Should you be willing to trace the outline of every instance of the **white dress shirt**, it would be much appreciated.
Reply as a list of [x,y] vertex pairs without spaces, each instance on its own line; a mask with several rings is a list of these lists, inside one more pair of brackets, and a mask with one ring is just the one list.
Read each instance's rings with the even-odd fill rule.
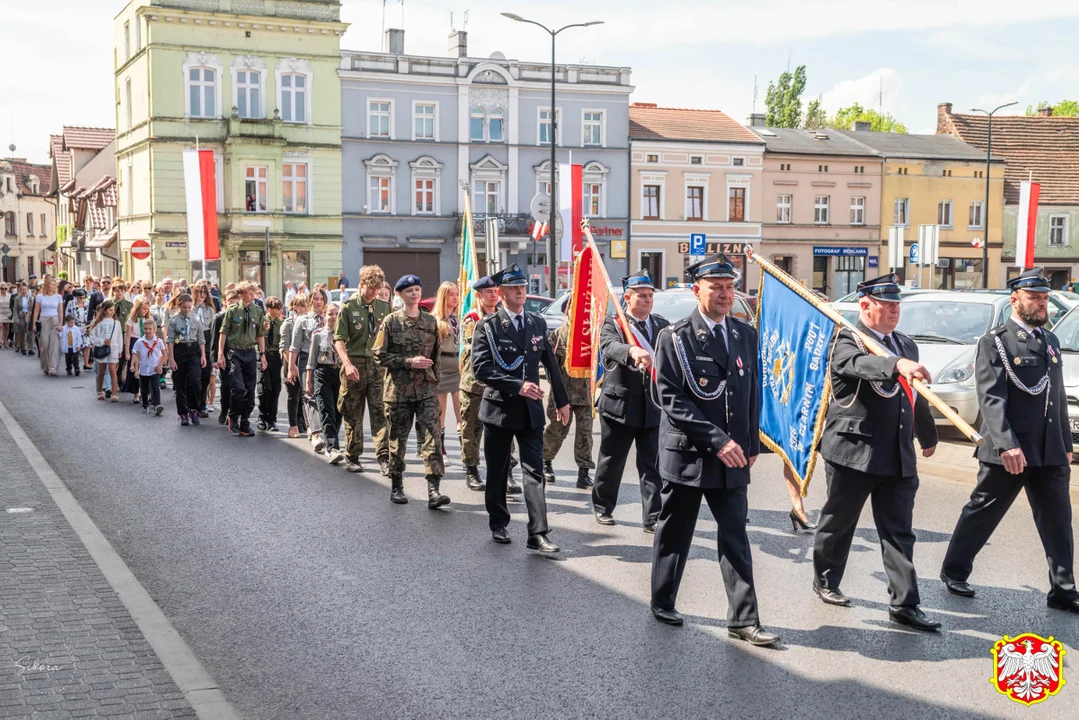
[[729,352],[730,348],[728,329],[726,322],[726,316],[718,323],[709,318],[698,308],[697,310],[708,327],[709,331],[713,336],[715,333],[715,327],[717,323],[720,327],[723,335],[724,342]]

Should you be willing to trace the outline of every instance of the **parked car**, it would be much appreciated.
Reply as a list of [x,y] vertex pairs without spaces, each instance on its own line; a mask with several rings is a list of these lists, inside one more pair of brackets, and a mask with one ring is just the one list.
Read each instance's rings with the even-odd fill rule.
[[829,305],[851,323],[856,323],[860,315],[860,306],[858,302],[843,302],[835,301]]
[[[1049,293],[1048,316],[1049,320],[1048,327],[1052,327],[1066,313],[1079,304],[1079,296],[1074,293],[1054,290]],[[986,294],[1010,297],[1010,289],[962,289],[953,292],[962,293]]]
[[[552,298],[544,296],[530,294],[526,296],[525,309],[532,312],[541,312],[553,302]],[[428,312],[432,312],[436,298],[434,295],[430,297],[421,299],[420,304],[420,308]]]
[[344,289],[337,289],[329,290],[330,301],[336,303],[340,304],[347,301],[349,299],[358,291],[354,288],[346,288]]
[[[664,290],[655,290],[653,312],[661,315],[670,322],[674,322],[687,316],[697,305],[697,300],[690,288],[673,288]],[[542,314],[550,331],[559,328],[566,319],[561,309],[570,295],[567,291],[550,304]],[[755,313],[744,298],[736,296],[730,314],[735,317],[751,324],[755,324]],[[623,294],[622,288],[616,288],[611,291],[620,302]],[[614,308],[609,303],[607,315],[614,315]]]
[[1073,443],[1079,443],[1079,310],[1073,309],[1063,316],[1052,329],[1059,342],[1062,354],[1064,383],[1065,391],[1067,398],[1069,418]]
[[[900,285],[900,294],[901,300],[915,294],[930,292],[943,292],[943,291],[921,288],[910,286]],[[843,296],[832,302],[833,306],[837,303],[857,303],[858,299],[857,291],[855,291]]]

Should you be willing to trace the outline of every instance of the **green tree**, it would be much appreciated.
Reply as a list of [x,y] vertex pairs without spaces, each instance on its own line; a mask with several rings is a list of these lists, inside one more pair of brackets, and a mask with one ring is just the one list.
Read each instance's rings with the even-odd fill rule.
[[854,128],[855,122],[869,122],[871,131],[886,132],[904,134],[908,132],[906,126],[900,122],[889,113],[882,115],[877,111],[869,108],[863,108],[858,102],[847,107],[839,109],[833,118],[829,121],[828,126],[838,129],[849,130]]
[[781,74],[777,81],[769,83],[766,95],[766,123],[769,127],[790,128],[797,128],[801,126],[802,112],[801,96],[806,86],[806,67],[802,65],[797,67],[793,73],[786,71]]
[[807,107],[804,127],[807,129],[820,129],[828,126],[828,115],[821,102],[820,99],[814,99],[809,103]]
[[1037,109],[1041,107],[1048,106],[1052,106],[1052,115],[1055,117],[1075,117],[1079,116],[1079,101],[1065,99],[1056,104],[1051,105],[1048,101],[1043,101],[1034,106],[1028,106],[1026,113],[1027,116],[1033,116],[1037,114]]

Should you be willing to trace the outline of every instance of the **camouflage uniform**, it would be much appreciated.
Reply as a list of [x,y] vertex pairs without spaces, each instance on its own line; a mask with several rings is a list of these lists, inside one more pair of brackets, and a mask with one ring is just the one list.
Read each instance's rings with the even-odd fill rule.
[[[462,462],[467,467],[478,467],[480,463],[480,443],[483,436],[483,423],[478,419],[485,385],[476,379],[471,363],[472,341],[475,329],[483,311],[478,307],[463,317],[461,331],[462,352],[460,358],[461,381],[460,379],[461,420],[459,428],[462,450]],[[517,465],[515,445],[514,439],[511,443],[511,467]]]
[[346,459],[350,462],[357,462],[363,451],[363,420],[366,408],[370,407],[370,425],[377,458],[384,461],[389,455],[383,395],[384,370],[376,365],[372,355],[375,336],[383,321],[391,312],[390,304],[378,298],[373,299],[369,305],[364,302],[361,294],[357,293],[342,306],[335,329],[334,340],[345,344],[349,360],[359,372],[359,379],[353,382],[347,378],[344,365],[341,369],[341,384],[337,405],[343,421]]
[[[440,478],[444,473],[440,432],[440,408],[437,396],[439,377],[439,344],[437,322],[430,313],[421,312],[417,318],[408,317],[403,309],[386,316],[374,342],[374,358],[376,363],[387,370],[383,398],[385,404],[388,435],[390,478],[399,483],[405,469],[404,458],[408,435],[414,422],[419,430],[417,440],[419,454],[423,458],[426,476]],[[418,356],[430,358],[433,363],[432,367],[421,370],[410,369],[406,364],[407,359]]]
[[[574,459],[579,469],[594,469],[595,465],[592,459],[593,445],[593,404],[589,378],[578,379],[569,377],[565,370],[569,323],[564,323],[558,330],[550,333],[549,342],[555,348],[563,382],[568,392],[575,430],[574,451]],[[569,425],[564,425],[558,421],[553,399],[553,394],[549,393],[547,400],[547,416],[549,420],[544,431],[543,446],[543,460],[548,463],[553,461],[569,431]]]

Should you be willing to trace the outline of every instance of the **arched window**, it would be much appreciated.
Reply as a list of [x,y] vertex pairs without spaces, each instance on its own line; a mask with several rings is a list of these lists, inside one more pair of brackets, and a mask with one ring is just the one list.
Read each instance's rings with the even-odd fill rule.
[[191,117],[211,118],[216,117],[216,81],[217,75],[215,69],[204,67],[193,67],[188,70],[189,108],[189,113]]
[[474,142],[481,142],[485,141],[485,131],[484,127],[486,118],[485,114],[482,108],[476,107],[471,110],[470,123],[470,139]]
[[503,142],[504,126],[504,117],[501,110],[497,109],[491,111],[488,117],[488,133],[490,142]]

